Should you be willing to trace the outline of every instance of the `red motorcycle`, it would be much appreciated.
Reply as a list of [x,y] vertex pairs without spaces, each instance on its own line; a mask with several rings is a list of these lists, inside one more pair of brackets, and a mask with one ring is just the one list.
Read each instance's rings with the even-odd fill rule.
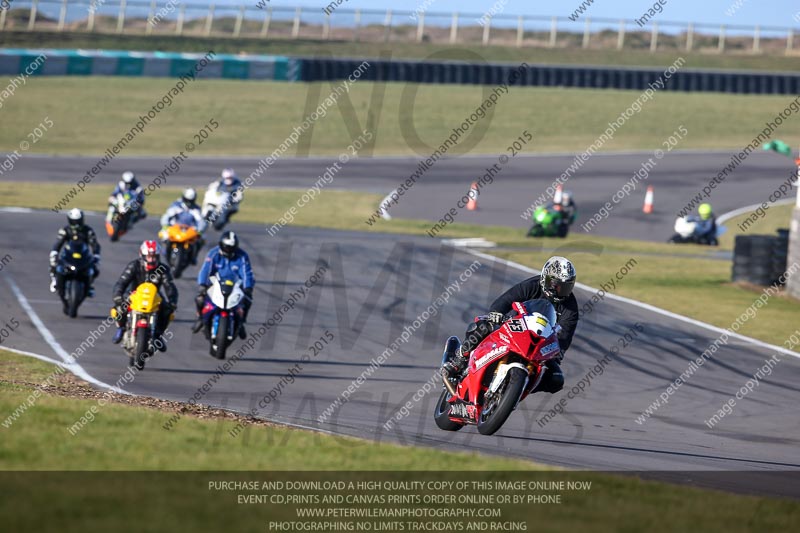
[[[519,403],[539,385],[547,369],[545,363],[560,356],[560,348],[557,336],[558,328],[555,309],[548,300],[538,299],[521,303],[515,302],[504,323],[487,337],[470,354],[466,377],[459,383],[442,372],[445,389],[436,404],[434,418],[438,427],[446,431],[456,431],[468,424],[475,424],[480,434],[490,435],[499,430]],[[460,342],[457,337],[450,337],[442,363],[447,363],[457,344],[450,344]]]

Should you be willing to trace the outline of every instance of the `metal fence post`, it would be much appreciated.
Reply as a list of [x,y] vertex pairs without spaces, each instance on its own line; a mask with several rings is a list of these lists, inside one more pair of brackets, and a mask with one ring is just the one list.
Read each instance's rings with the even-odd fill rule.
[[691,51],[693,47],[694,29],[693,24],[689,22],[687,29],[686,51]]
[[323,40],[327,40],[329,39],[330,27],[330,13],[326,11],[323,23],[322,34],[322,38]]
[[518,21],[516,41],[516,45],[518,48],[522,46],[524,38],[524,23],[523,16],[519,16]]
[[490,35],[491,23],[492,17],[485,17],[485,23],[483,27],[482,45],[485,46],[489,44],[490,40]]
[[753,45],[752,51],[754,54],[759,52],[760,44],[760,26],[756,25],[754,30]]
[[454,12],[452,18],[449,40],[450,44],[455,44],[457,40],[458,22],[458,18],[459,16],[457,12]]
[[96,0],[91,0],[89,11],[89,15],[87,21],[87,32],[93,32],[95,20]]
[[355,42],[359,42],[359,34],[361,15],[361,10],[357,7],[354,14],[354,31],[353,38]]
[[6,21],[6,16],[7,10],[0,10],[0,31],[4,30]]
[[650,52],[654,52],[657,50],[658,32],[658,22],[653,22],[652,27],[650,47]]
[[590,17],[587,16],[585,19],[584,32],[582,42],[582,48],[588,48],[590,39],[590,35],[591,27]]
[[62,3],[60,11],[58,24],[57,31],[62,32],[64,29],[67,10],[67,0],[62,0]]
[[390,38],[392,23],[392,9],[387,9],[386,15],[384,23],[384,41],[389,43]]
[[205,28],[205,35],[208,36],[211,34],[212,29],[215,10],[215,6],[213,3],[209,5],[209,9],[207,14]]
[[549,43],[549,47],[554,48],[557,42],[557,17],[553,16],[551,19],[551,23]]
[[260,35],[263,39],[267,37],[271,20],[272,12],[272,7],[270,6],[265,12],[265,17]]
[[292,32],[292,38],[297,39],[299,35],[300,25],[301,11],[302,7],[297,7],[295,11],[295,15],[293,23]]
[[239,10],[237,16],[234,27],[233,34],[234,37],[239,37],[244,17],[245,6],[241,5]]
[[619,26],[617,44],[617,49],[622,50],[624,46],[624,42],[626,29],[626,23],[624,19],[622,19]]
[[37,14],[38,0],[33,0],[31,7],[29,20],[27,30],[30,31],[34,30],[36,16]]
[[155,0],[151,0],[150,7],[147,19],[147,22],[145,30],[145,35],[151,35],[153,30],[153,26],[155,22],[155,12],[156,4]]
[[791,27],[788,31],[787,37],[786,52],[787,54],[791,52],[793,48],[793,39],[794,33],[792,28]]
[[720,30],[718,42],[718,51],[719,53],[723,53],[725,49],[725,25],[721,25]]
[[180,8],[176,25],[176,35],[182,35],[185,15],[185,4],[182,4]]
[[424,34],[424,23],[425,13],[423,12],[419,14],[417,28],[416,38],[416,42],[422,42]]
[[[800,190],[799,188],[795,206],[792,212],[792,217],[790,225],[790,238],[787,262],[787,265],[791,265],[800,264]],[[795,271],[790,275],[786,281],[786,288],[788,293],[795,298],[800,298],[800,273]],[[794,268],[789,267],[794,271]]]
[[121,34],[123,33],[125,17],[126,5],[126,0],[121,0],[118,15],[116,31],[117,34]]

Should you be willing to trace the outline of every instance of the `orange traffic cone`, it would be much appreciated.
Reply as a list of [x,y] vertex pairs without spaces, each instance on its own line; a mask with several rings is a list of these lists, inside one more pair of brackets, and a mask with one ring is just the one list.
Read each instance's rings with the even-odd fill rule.
[[654,199],[653,186],[648,186],[645,198],[643,207],[643,211],[645,214],[649,214],[653,213],[653,207]]
[[557,185],[555,193],[553,199],[553,203],[559,206],[562,202],[563,193],[563,189],[562,185]]
[[469,198],[466,208],[471,211],[478,210],[477,197],[479,193],[477,182],[473,182],[470,190],[468,194]]

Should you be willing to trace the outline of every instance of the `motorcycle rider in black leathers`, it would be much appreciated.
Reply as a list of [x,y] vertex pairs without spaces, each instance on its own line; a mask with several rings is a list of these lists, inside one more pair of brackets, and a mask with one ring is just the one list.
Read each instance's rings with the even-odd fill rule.
[[170,317],[177,308],[178,298],[178,291],[173,279],[169,266],[159,260],[160,251],[158,243],[153,240],[143,241],[140,250],[140,257],[130,262],[126,267],[113,289],[113,299],[117,312],[116,319],[118,328],[112,340],[113,344],[118,344],[123,337],[128,316],[128,308],[125,298],[130,291],[135,290],[141,283],[148,282],[153,283],[162,295],[163,302],[158,312],[156,338],[161,338],[161,342],[156,343],[157,350],[166,352],[166,340],[162,337],[169,323]]
[[554,305],[560,327],[558,338],[561,350],[561,356],[546,363],[548,369],[536,390],[552,393],[560,391],[564,384],[564,377],[559,364],[570,345],[579,319],[579,310],[576,298],[572,292],[576,278],[574,266],[568,259],[558,256],[553,256],[543,266],[541,275],[529,278],[510,288],[492,303],[488,316],[469,325],[466,332],[463,344],[451,356],[443,368],[451,378],[459,380],[463,379],[470,352],[476,348],[487,336],[504,322],[505,315],[511,311],[513,302],[524,302],[532,299],[545,298]]
[[51,279],[50,292],[61,294],[63,286],[62,276],[57,276],[56,269],[58,262],[58,257],[62,247],[69,241],[81,241],[87,244],[91,250],[94,262],[92,275],[89,281],[90,286],[88,292],[89,297],[94,297],[94,289],[91,285],[99,275],[100,254],[101,250],[96,234],[93,229],[84,223],[84,214],[80,209],[74,208],[67,213],[68,225],[59,230],[58,239],[53,246],[50,253],[50,275]]

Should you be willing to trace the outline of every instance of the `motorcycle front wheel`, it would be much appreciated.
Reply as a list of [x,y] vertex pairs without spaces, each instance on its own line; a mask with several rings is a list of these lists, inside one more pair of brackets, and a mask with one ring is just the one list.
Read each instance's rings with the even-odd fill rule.
[[500,429],[513,411],[527,381],[527,373],[520,368],[515,367],[510,369],[504,382],[493,396],[488,401],[484,399],[484,404],[477,422],[477,430],[484,435],[491,435]]
[[134,347],[133,346],[134,354],[132,360],[136,368],[140,370],[144,369],[146,358],[150,356],[149,337],[149,329],[142,327],[137,330]]
[[65,292],[68,303],[68,316],[71,318],[76,318],[78,313],[78,309],[82,299],[84,290],[83,283],[77,280],[68,280]]
[[225,359],[228,342],[227,336],[229,327],[229,317],[225,316],[219,316],[218,324],[216,336],[211,339],[212,344],[211,353],[216,359]]
[[439,428],[445,431],[457,431],[464,427],[464,424],[452,421],[448,416],[449,410],[449,404],[448,400],[451,395],[445,388],[441,394],[439,399],[435,407],[434,416],[434,420]]

